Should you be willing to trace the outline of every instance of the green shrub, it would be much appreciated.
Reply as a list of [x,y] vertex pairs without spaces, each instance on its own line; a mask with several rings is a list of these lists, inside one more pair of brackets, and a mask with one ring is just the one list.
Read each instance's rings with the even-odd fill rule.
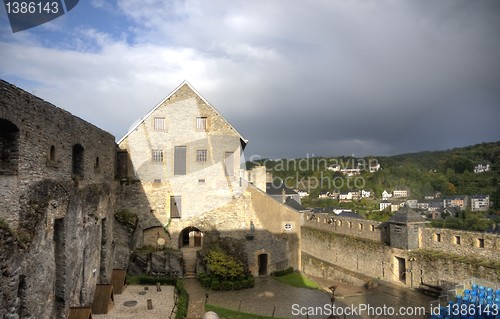
[[206,288],[210,288],[211,286],[211,280],[212,282],[211,278],[207,277],[203,277],[205,278],[201,279],[201,285]]
[[249,275],[248,280],[249,284],[248,285],[249,288],[251,288],[255,287],[255,277],[254,279],[253,275]]
[[135,231],[136,225],[137,227],[138,218],[136,214],[127,210],[122,210],[115,213],[114,216],[116,220],[117,221],[124,226],[131,235]]
[[229,281],[223,281],[222,284],[222,289],[228,291],[228,290],[232,290],[233,286],[233,282]]
[[238,290],[242,289],[242,282],[238,280],[239,281],[234,281],[233,284],[233,288],[234,290]]
[[290,268],[286,268],[286,269],[273,272],[272,275],[277,277],[286,275],[292,273],[293,273],[294,270],[293,267],[288,267]]
[[210,276],[206,273],[202,272],[199,272],[197,276],[200,281],[201,281],[205,278],[209,277]]
[[176,314],[175,319],[182,319],[187,318],[189,300],[189,296],[186,290],[185,291],[184,283],[182,280],[178,279],[176,282],[175,288],[179,297],[178,301]]
[[241,281],[241,288],[244,289],[249,288],[249,283],[248,279],[244,279],[242,280]]
[[219,281],[217,280],[213,280],[210,285],[210,288],[213,290],[219,290],[221,289],[221,285]]

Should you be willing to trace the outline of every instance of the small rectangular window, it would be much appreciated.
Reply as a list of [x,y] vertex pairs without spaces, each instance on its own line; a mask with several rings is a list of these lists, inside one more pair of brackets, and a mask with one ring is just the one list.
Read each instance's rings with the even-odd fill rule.
[[401,229],[402,230],[400,226],[395,226],[394,228],[394,232],[397,233],[401,233]]
[[359,229],[362,230],[364,229],[364,225],[360,223],[359,225]]
[[201,131],[205,131],[207,128],[207,117],[197,117],[196,120],[196,126],[197,130]]
[[205,184],[206,180],[205,182],[205,179],[198,179],[198,183],[201,184]]
[[199,162],[206,162],[207,160],[207,150],[205,149],[201,149],[203,150],[197,150],[196,153],[196,161]]
[[434,241],[439,242],[441,242],[441,234],[439,233],[435,233],[434,236]]
[[165,130],[165,118],[161,117],[155,117],[154,120],[154,130]]
[[459,245],[461,245],[461,237],[459,236],[454,236],[454,244]]
[[170,217],[173,218],[180,218],[181,216],[181,196],[170,196]]
[[484,248],[484,239],[480,238],[478,238],[477,241],[477,247],[480,248]]
[[352,222],[349,222],[349,228],[352,228]]
[[158,184],[161,183],[161,179],[154,179],[154,183]]
[[163,162],[163,150],[157,149],[153,149],[152,152],[152,158],[153,162]]
[[174,149],[174,175],[186,175],[186,146],[175,146]]

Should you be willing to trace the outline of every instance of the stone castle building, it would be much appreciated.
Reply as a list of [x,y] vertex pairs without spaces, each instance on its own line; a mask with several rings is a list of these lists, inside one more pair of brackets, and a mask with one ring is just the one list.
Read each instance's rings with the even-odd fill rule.
[[[321,214],[301,213],[266,193],[266,170],[260,166],[249,172],[245,172],[243,153],[247,140],[206,100],[188,83],[184,82],[132,127],[130,131],[116,143],[112,135],[2,80],[0,86],[0,272],[0,316],[7,318],[66,318],[71,307],[90,306],[97,284],[109,284],[113,268],[128,269],[131,251],[146,246],[180,252],[184,261],[183,275],[191,275],[197,271],[196,253],[204,247],[219,245],[232,249],[248,266],[248,270],[255,275],[264,275],[290,266],[308,273],[362,285],[376,278],[409,287],[457,282],[473,276],[500,284],[500,240],[498,234],[491,234],[431,228],[411,210],[400,211],[387,223]],[[137,216],[137,222],[127,229],[118,216]]]

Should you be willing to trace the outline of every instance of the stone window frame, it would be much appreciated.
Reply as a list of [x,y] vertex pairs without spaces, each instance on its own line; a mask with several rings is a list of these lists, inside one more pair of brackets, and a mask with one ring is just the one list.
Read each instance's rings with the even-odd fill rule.
[[441,242],[441,233],[434,233],[433,236],[433,241],[437,242]]
[[152,162],[157,163],[162,163],[164,160],[164,150],[162,149],[152,149],[151,155],[152,157]]
[[196,152],[196,162],[201,163],[207,162],[208,160],[208,151],[205,147],[205,149],[197,149]]
[[165,117],[154,117],[153,120],[153,129],[156,131],[166,131],[166,121]]
[[485,242],[484,238],[477,238],[476,241],[476,247],[479,248],[485,248]]
[[208,117],[204,116],[199,116],[197,117],[196,118],[196,123],[195,123],[197,132],[198,131],[207,131],[208,129],[209,124],[208,121]]

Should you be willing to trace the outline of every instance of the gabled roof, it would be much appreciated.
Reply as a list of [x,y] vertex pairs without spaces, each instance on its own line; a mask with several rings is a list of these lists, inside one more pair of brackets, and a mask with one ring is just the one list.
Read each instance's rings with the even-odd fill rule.
[[129,136],[137,127],[143,123],[166,101],[185,85],[186,85],[205,103],[212,108],[214,112],[224,120],[230,127],[232,129],[236,132],[242,141],[246,144],[248,143],[248,140],[243,137],[210,103],[188,82],[185,80],[166,97],[160,102],[149,112],[136,123],[117,143],[118,145]]

